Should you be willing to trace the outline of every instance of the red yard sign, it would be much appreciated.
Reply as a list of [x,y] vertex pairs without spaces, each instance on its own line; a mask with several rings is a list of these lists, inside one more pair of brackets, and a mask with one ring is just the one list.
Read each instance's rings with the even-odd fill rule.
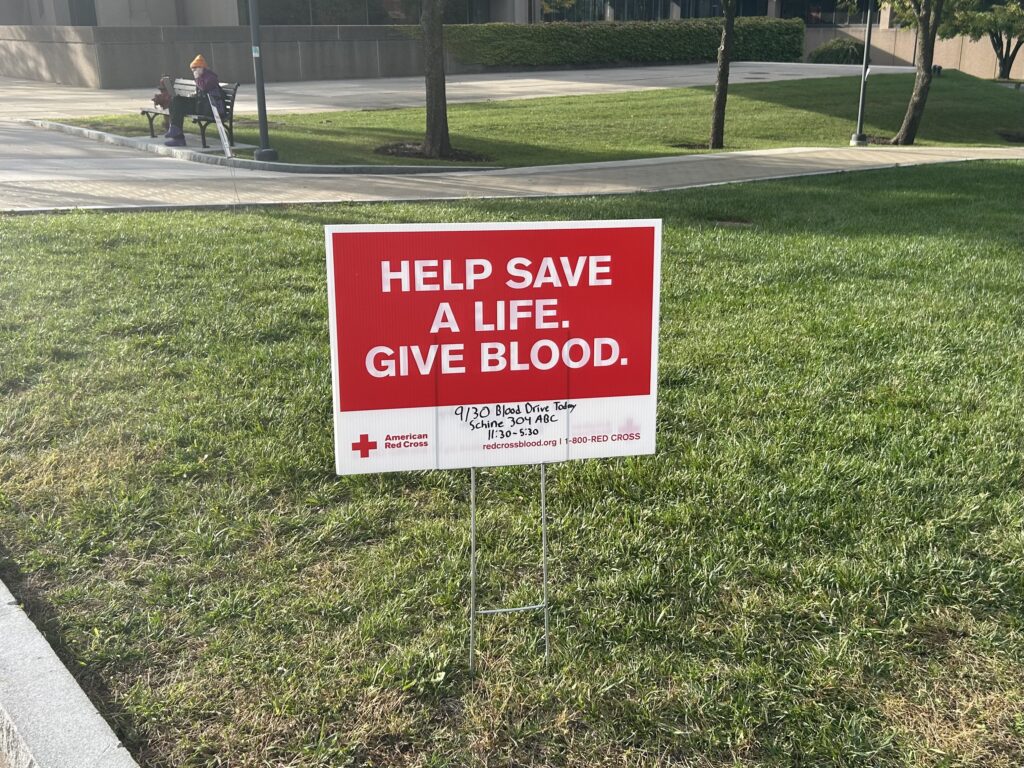
[[634,221],[449,225],[328,226],[326,238],[337,470],[339,474],[530,463],[654,452],[661,221]]

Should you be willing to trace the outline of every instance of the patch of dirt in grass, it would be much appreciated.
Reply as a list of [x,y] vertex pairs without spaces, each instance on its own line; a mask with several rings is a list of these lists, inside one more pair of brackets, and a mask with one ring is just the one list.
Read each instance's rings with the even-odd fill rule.
[[[234,125],[237,127],[252,128],[259,129],[259,122],[257,118],[240,117],[242,116],[234,118]],[[268,120],[267,119],[267,125],[268,129],[273,128],[284,128],[289,127],[287,123],[279,121]]]
[[675,143],[668,146],[673,148],[697,150],[708,150],[709,148],[707,143],[682,142],[680,143]]
[[16,491],[26,507],[50,502],[52,494],[59,493],[62,498],[95,492],[108,486],[111,480],[140,462],[141,448],[135,445],[97,438],[93,441],[84,440],[78,445],[63,444],[58,448],[44,450],[12,453],[0,467],[0,477],[7,486]]
[[868,143],[872,145],[891,145],[893,137],[879,136],[868,135],[866,138]]
[[[405,142],[399,142],[378,147],[374,150],[374,154],[420,159],[432,159],[423,154],[423,144]],[[487,162],[490,158],[480,154],[452,148],[452,153],[450,157],[444,159],[466,162]]]
[[1017,143],[1024,143],[1024,131],[996,130],[996,134],[1008,142]]
[[905,749],[917,753],[921,766],[984,766],[988,768],[1018,768],[1024,764],[1024,687],[1021,683],[1024,673],[1013,660],[997,655],[980,655],[969,639],[973,633],[960,627],[942,625],[932,629],[922,628],[910,633],[916,645],[920,640],[932,651],[908,664],[909,678],[900,689],[881,696],[880,707]]

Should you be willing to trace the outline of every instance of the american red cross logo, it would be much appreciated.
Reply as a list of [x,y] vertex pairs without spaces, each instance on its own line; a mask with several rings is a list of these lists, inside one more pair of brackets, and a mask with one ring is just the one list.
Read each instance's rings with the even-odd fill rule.
[[372,450],[377,449],[378,445],[376,441],[370,441],[368,434],[361,434],[359,441],[352,443],[352,450],[359,452],[361,458],[367,458]]

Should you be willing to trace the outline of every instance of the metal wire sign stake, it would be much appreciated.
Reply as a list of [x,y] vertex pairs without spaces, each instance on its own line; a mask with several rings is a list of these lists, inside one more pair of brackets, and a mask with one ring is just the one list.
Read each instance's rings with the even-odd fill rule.
[[[470,469],[470,549],[469,666],[476,671],[480,617],[543,610],[545,660],[551,659],[551,631],[546,473],[549,462],[655,454],[661,235],[661,220],[404,224],[326,226],[325,231],[336,473],[351,474],[437,469]],[[542,600],[538,604],[480,608],[478,590],[477,499],[479,467],[540,465]]]
[[517,613],[542,610],[544,615],[544,653],[545,665],[550,662],[551,645],[550,640],[550,607],[548,593],[548,541],[546,495],[546,463],[540,463],[540,496],[542,543],[542,603],[524,606],[487,609],[479,609],[477,598],[477,561],[476,514],[477,469],[473,467],[470,471],[470,583],[469,634],[469,672],[474,673],[476,669],[476,628],[478,616]]

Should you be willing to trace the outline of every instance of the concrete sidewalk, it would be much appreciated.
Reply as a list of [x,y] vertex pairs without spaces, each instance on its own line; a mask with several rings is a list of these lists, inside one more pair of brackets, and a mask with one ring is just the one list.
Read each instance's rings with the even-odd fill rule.
[[[0,212],[82,208],[113,209],[354,201],[410,200],[618,193],[672,189],[749,180],[993,156],[985,150],[929,150],[886,148],[780,150],[564,166],[483,171],[457,171],[400,177],[378,173],[309,176],[190,163],[178,157],[163,157],[0,120]],[[715,77],[714,64],[456,76],[447,79],[450,102],[630,91],[711,84]],[[423,105],[422,78],[267,84],[268,109],[291,112]],[[146,104],[153,90],[99,91],[0,78],[5,95],[0,115],[19,119],[136,111]],[[827,77],[859,73],[858,66],[737,62],[730,77],[733,83]],[[251,88],[241,93],[238,111],[255,110]],[[909,68],[879,67],[875,73],[902,72]],[[997,150],[998,156],[1013,156],[1011,152]]]
[[17,212],[75,209],[130,209],[365,201],[446,200],[468,198],[596,195],[679,189],[746,181],[977,159],[1024,159],[1024,149],[957,147],[798,148],[485,171],[457,171],[418,175],[347,174],[343,175],[288,174],[191,163],[22,125],[0,123],[0,211]]
[[0,582],[0,767],[10,768],[138,768],[136,763],[98,712],[2,582]]

